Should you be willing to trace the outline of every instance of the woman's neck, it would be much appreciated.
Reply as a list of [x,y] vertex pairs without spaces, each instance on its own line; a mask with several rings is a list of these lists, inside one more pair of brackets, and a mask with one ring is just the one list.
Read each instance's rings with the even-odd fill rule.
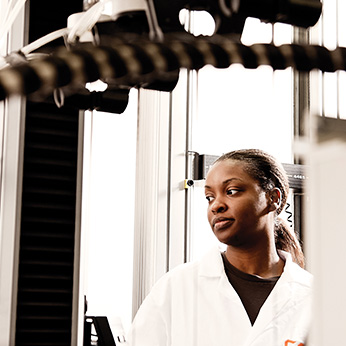
[[269,245],[267,249],[260,248],[258,249],[245,249],[247,250],[236,248],[231,246],[227,246],[226,255],[227,259],[233,266],[242,271],[249,274],[259,276],[264,278],[268,278],[278,276],[282,274],[284,266],[284,261],[279,257],[274,244],[274,247]]

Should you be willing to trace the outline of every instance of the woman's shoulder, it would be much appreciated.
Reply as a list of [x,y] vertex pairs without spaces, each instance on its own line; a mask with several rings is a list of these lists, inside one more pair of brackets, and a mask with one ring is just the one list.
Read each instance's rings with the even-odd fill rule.
[[[183,282],[189,282],[194,280],[199,276],[220,276],[223,270],[223,265],[220,248],[219,250],[218,247],[213,247],[201,257],[192,261],[178,265],[169,271],[160,278],[157,283],[158,286],[166,285],[170,283]],[[183,280],[186,279],[187,281]]]

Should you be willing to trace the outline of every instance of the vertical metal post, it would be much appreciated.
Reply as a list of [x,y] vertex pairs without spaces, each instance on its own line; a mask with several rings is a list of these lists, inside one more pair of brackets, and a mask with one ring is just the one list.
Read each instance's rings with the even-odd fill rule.
[[84,314],[85,302],[83,292],[81,285],[81,270],[84,269],[81,265],[82,259],[81,253],[82,249],[82,236],[81,232],[82,216],[82,193],[83,173],[84,139],[84,112],[80,110],[78,124],[79,128],[78,139],[78,154],[76,190],[76,209],[75,232],[75,247],[74,251],[73,292],[72,315],[71,338],[71,345],[82,345],[84,322]]
[[[185,179],[193,179],[193,169],[194,159],[192,150],[193,136],[193,121],[196,103],[195,100],[197,88],[197,72],[188,70],[187,73],[186,96],[186,136],[185,141],[186,145],[185,150]],[[191,242],[193,217],[191,216],[193,201],[193,189],[189,188],[185,190],[185,199],[184,234],[185,232],[184,241],[184,262],[191,260]],[[189,32],[193,33],[194,27],[194,14],[190,11],[187,15],[185,26],[185,29]]]
[[[294,138],[304,137],[308,134],[308,130],[306,129],[307,119],[310,115],[310,96],[309,74],[304,72],[294,71],[293,74],[293,86],[294,90],[293,95],[293,124]],[[293,197],[293,209],[295,230],[301,239],[304,237],[304,204],[303,202],[304,194],[295,194]],[[293,42],[300,44],[309,44],[309,33],[307,29],[295,28],[294,31]],[[303,163],[299,157],[294,157],[294,163],[299,164]]]
[[[193,104],[192,100],[193,92],[193,71],[188,71],[187,76],[187,83],[186,90],[187,94],[186,115],[186,132],[185,145],[186,143],[185,152],[185,179],[191,179],[193,178],[191,174],[192,160],[190,153],[192,141],[192,112]],[[191,215],[191,208],[192,198],[193,198],[191,189],[185,189],[185,197],[184,236],[184,262],[187,262],[190,256],[191,229],[192,218]]]
[[[293,99],[294,107],[294,115],[293,113],[294,121],[294,136],[304,136],[306,133],[305,124],[306,126],[306,117],[309,116],[310,107],[309,86],[309,74],[305,72],[294,71],[294,101]],[[294,33],[293,42],[299,44],[309,44],[309,34],[308,30],[299,28],[295,28]]]
[[139,96],[138,107],[139,111],[138,120],[136,178],[134,260],[133,301],[133,315],[135,314],[141,303],[150,290],[152,286],[167,270],[167,246],[168,242],[166,230],[168,226],[167,216],[169,212],[167,208],[167,190],[170,186],[168,169],[170,160],[168,157],[169,153],[168,141],[170,128],[169,120],[170,112],[170,97],[168,93],[146,90],[139,90]]

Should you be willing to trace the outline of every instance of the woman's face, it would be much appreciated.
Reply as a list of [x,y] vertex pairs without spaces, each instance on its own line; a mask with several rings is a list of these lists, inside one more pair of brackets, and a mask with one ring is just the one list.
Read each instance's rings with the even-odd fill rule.
[[268,196],[255,180],[244,170],[244,163],[237,161],[219,161],[212,167],[207,176],[205,186],[205,195],[208,201],[208,220],[214,233],[220,242],[231,246],[242,247],[252,247],[266,241],[270,230],[272,233],[273,222],[270,210],[270,200]]

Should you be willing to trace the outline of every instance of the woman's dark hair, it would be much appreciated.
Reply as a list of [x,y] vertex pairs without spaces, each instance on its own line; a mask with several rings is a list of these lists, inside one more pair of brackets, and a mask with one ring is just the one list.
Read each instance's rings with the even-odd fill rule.
[[[289,192],[289,187],[288,178],[282,165],[271,155],[259,149],[244,149],[240,150],[232,151],[223,155],[216,160],[216,162],[231,160],[243,162],[245,171],[256,180],[257,180],[264,191],[269,191],[276,187],[281,191],[282,197],[281,203],[277,211],[277,215],[279,215],[285,206]],[[305,262],[304,257],[300,243],[295,232],[290,230],[288,225],[280,218],[276,216],[275,225],[275,240],[277,249],[283,250],[290,253],[294,261],[304,268]]]

